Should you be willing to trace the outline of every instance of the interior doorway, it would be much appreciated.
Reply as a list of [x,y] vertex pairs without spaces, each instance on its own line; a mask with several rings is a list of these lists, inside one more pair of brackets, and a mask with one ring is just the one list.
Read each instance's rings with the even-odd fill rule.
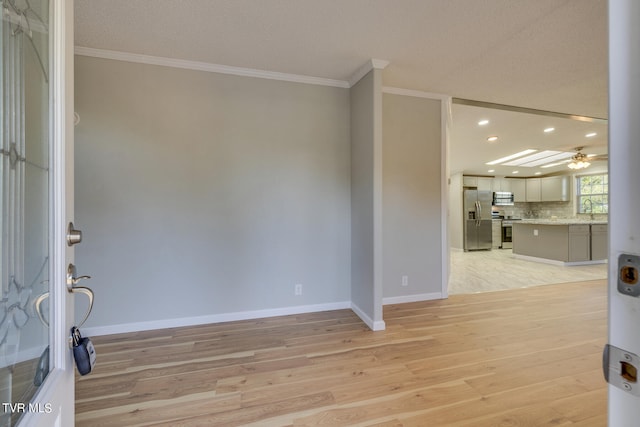
[[[517,256],[509,245],[501,241],[501,221],[508,220],[571,222],[589,224],[593,219],[606,223],[608,215],[582,209],[577,194],[580,185],[577,176],[607,173],[607,121],[599,118],[582,117],[472,101],[454,99],[451,110],[452,114],[449,141],[449,255],[450,263],[449,294],[473,293],[557,283],[602,279],[607,277],[607,264],[581,265],[566,265],[537,262]],[[465,250],[464,209],[463,191],[468,188],[490,192],[506,191],[516,196],[513,204],[491,206],[492,216],[486,213],[486,219],[493,220],[494,231],[491,250],[473,251]],[[539,181],[544,178],[565,176],[569,186],[567,199],[562,201],[538,200],[516,193],[516,185],[524,189],[528,180]],[[576,153],[576,148],[581,148],[589,157],[590,167],[577,171],[567,167]]]

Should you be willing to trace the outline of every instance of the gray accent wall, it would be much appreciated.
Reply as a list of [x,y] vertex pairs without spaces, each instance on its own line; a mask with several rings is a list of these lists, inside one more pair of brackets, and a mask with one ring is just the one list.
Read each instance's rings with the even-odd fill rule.
[[[76,247],[78,274],[92,274],[90,284],[96,295],[94,311],[86,326],[94,327],[196,317],[227,313],[356,301],[369,311],[372,266],[357,268],[352,278],[352,253],[357,255],[354,264],[371,263],[372,182],[361,182],[358,168],[352,171],[350,106],[360,89],[345,89],[211,73],[76,56],[75,104],[81,120],[76,129],[76,226],[84,231],[84,242]],[[370,166],[372,153],[356,145],[353,152]],[[356,250],[351,251],[352,206],[357,217],[353,221]],[[303,295],[294,296],[294,284],[303,284]]]
[[[442,291],[442,228],[444,223],[442,216],[442,130],[441,100],[384,93],[383,98],[383,281],[385,303],[425,299],[439,297]],[[407,276],[407,286],[402,285],[402,276]]]

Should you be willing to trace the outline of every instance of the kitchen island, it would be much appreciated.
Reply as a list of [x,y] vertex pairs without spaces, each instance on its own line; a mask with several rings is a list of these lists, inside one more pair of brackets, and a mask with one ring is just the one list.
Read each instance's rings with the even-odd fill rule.
[[514,221],[513,228],[513,253],[516,257],[564,265],[577,265],[605,263],[608,255],[607,242],[607,221],[588,221],[556,219],[546,220],[537,220]]

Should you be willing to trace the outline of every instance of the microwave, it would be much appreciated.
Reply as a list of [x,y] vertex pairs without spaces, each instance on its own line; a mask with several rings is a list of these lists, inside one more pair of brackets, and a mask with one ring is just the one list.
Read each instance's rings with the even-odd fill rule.
[[493,195],[493,202],[492,204],[496,206],[504,206],[513,205],[514,203],[514,197],[513,193],[509,192],[494,192]]

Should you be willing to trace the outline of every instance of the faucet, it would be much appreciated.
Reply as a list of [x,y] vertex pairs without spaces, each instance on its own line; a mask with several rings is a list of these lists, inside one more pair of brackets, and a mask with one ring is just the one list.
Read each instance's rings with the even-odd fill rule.
[[[590,219],[592,220],[594,219],[593,208],[591,199],[585,199],[583,203],[583,212],[585,213],[589,213],[590,215]],[[587,211],[586,207],[587,201],[589,204],[589,210]]]

